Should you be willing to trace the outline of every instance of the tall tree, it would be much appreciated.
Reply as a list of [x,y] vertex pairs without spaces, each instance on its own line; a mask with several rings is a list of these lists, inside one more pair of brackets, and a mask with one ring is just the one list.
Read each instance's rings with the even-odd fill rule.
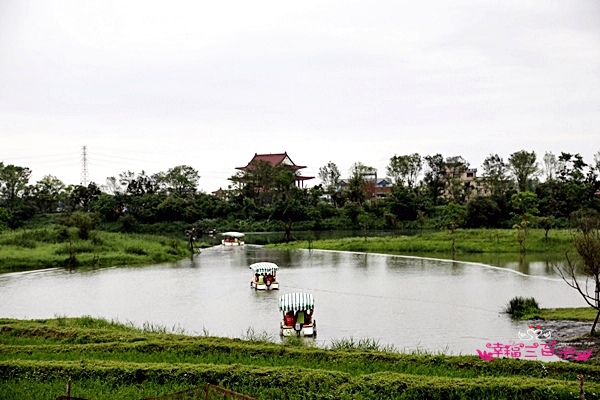
[[[571,287],[577,290],[589,306],[596,310],[596,317],[592,325],[590,334],[594,335],[598,321],[600,318],[600,219],[596,210],[589,210],[585,212],[579,212],[574,215],[573,224],[576,228],[576,232],[574,236],[574,242],[577,253],[577,258],[567,255],[567,265],[563,267],[557,267],[557,271],[564,281]],[[595,290],[591,294],[588,289],[588,281],[591,278]],[[581,275],[582,271],[585,275],[585,280]]]
[[592,167],[596,175],[600,175],[600,151],[596,152],[593,157],[593,162]]
[[524,192],[519,192],[512,195],[511,200],[511,204],[513,208],[516,222],[513,227],[516,233],[518,242],[519,242],[522,254],[526,252],[526,247],[529,230],[529,226],[533,217],[538,214],[538,199],[536,194],[532,192],[526,191]]
[[318,175],[323,185],[324,192],[331,195],[337,191],[340,182],[340,178],[341,174],[337,166],[334,162],[330,161],[325,165],[319,169]]
[[352,165],[350,172],[350,178],[348,184],[348,199],[360,205],[367,199],[374,189],[376,183],[377,171],[374,167],[367,166],[360,162],[357,162]]
[[535,152],[528,152],[524,150],[520,150],[510,155],[508,162],[509,167],[516,181],[518,190],[522,192],[527,190],[531,187],[532,179],[539,173],[539,169]]
[[104,192],[111,195],[121,194],[125,192],[124,191],[121,185],[114,176],[112,177],[108,177],[107,176],[105,185],[102,188],[103,192]]
[[446,183],[446,175],[447,173],[445,160],[441,154],[436,154],[436,155],[424,157],[426,163],[427,169],[424,175],[423,182],[433,205],[439,205],[442,199]]
[[303,190],[292,185],[288,185],[284,193],[273,203],[271,218],[279,221],[283,224],[284,230],[285,240],[288,241],[291,239],[291,233],[294,222],[301,221],[306,218],[307,212],[306,208],[302,201],[307,199]]
[[388,209],[395,219],[401,221],[413,221],[417,219],[418,203],[417,195],[415,191],[403,186],[393,185],[391,194],[387,197],[385,202]]
[[13,208],[26,191],[28,186],[30,176],[32,172],[29,168],[12,165],[5,165],[0,161],[0,199],[9,209]]
[[67,199],[69,211],[90,211],[93,204],[100,196],[101,194],[100,188],[92,181],[88,186],[77,185],[66,188],[65,193],[68,193],[68,199]]
[[569,181],[578,184],[583,183],[586,177],[584,170],[587,165],[580,154],[573,154],[562,152],[558,159],[558,177],[563,182]]
[[464,224],[467,215],[465,207],[452,202],[443,207],[443,222],[446,228],[450,231],[451,235],[451,250],[454,255],[455,252],[455,231]]
[[120,174],[118,180],[120,187],[116,186],[116,180],[114,177],[108,178],[107,182],[111,187],[112,190],[116,193],[124,192],[130,195],[139,196],[147,194],[152,194],[156,192],[160,183],[159,180],[163,177],[164,173],[160,173],[149,177],[143,170],[138,175],[131,171],[125,171]]
[[470,228],[493,228],[498,226],[501,216],[501,211],[496,201],[490,196],[476,196],[467,203],[466,210],[466,225]]
[[386,168],[387,175],[392,179],[395,185],[405,185],[411,188],[415,185],[417,179],[422,170],[423,165],[423,161],[421,157],[417,152],[411,155],[404,155],[400,156],[394,155]]
[[461,156],[447,157],[445,162],[446,166],[446,175],[445,173],[446,189],[448,194],[453,202],[460,204],[464,203],[470,192],[470,186],[467,186],[461,177],[467,170],[470,164]]
[[556,177],[557,170],[559,165],[557,157],[551,152],[545,152],[543,159],[543,165],[544,179],[545,181],[552,180]]
[[488,187],[492,195],[496,196],[500,196],[508,190],[509,184],[509,180],[508,176],[509,170],[507,165],[501,157],[497,154],[491,154],[483,161],[483,176]]
[[56,177],[51,175],[45,176],[31,188],[32,199],[41,213],[53,212],[58,208],[61,196],[65,188],[65,184]]
[[183,197],[189,197],[194,195],[197,191],[198,182],[200,177],[197,171],[192,167],[185,165],[181,165],[169,169],[166,173],[159,174],[157,180],[160,184],[162,189],[169,194],[174,194]]
[[35,207],[29,204],[26,200],[30,189],[28,184],[31,173],[29,168],[12,165],[5,165],[0,162],[0,214],[0,218],[7,223],[10,228],[17,228],[25,221],[33,216],[35,212]]

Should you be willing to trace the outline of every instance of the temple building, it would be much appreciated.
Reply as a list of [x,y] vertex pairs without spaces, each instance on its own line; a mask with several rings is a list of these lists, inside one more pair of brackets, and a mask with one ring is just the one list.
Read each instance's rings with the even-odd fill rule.
[[297,187],[304,188],[304,182],[315,177],[302,176],[299,171],[307,166],[301,166],[294,163],[286,152],[283,153],[267,154],[259,154],[255,153],[254,157],[250,160],[246,166],[242,167],[235,167],[239,170],[245,172],[251,172],[253,166],[262,161],[268,163],[274,167],[281,165],[286,165],[294,172],[295,178],[295,184]]

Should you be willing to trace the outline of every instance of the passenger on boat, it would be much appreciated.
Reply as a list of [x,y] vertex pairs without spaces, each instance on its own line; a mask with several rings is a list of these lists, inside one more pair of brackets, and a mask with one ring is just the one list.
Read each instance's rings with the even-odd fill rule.
[[260,285],[264,284],[264,275],[260,274],[258,278],[258,284]]
[[305,319],[305,323],[306,325],[310,325],[312,322],[312,317],[311,310],[307,310],[306,313]]
[[256,273],[255,274],[254,282],[257,283],[259,280],[259,275],[260,274]]
[[289,311],[284,314],[284,320],[285,326],[293,326],[294,324],[294,315],[292,311]]
[[305,311],[301,310],[303,311],[298,311],[296,315],[296,324],[300,324],[300,328],[301,327],[305,324]]

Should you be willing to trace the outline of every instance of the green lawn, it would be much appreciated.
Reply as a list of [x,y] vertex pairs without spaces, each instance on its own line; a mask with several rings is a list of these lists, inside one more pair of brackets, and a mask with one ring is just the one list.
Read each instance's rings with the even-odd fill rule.
[[112,233],[103,231],[92,231],[89,239],[85,240],[78,238],[76,228],[67,228],[56,225],[42,228],[0,232],[0,273],[26,269],[38,269],[54,267],[76,267],[87,266],[100,267],[120,265],[138,265],[179,260],[191,254],[186,241],[157,235]]
[[544,362],[507,359],[484,361],[475,356],[451,356],[439,354],[410,354],[374,348],[372,342],[348,343],[345,349],[318,348],[297,340],[279,344],[250,337],[244,340],[166,333],[164,328],[150,325],[144,330],[106,320],[83,317],[78,319],[62,318],[32,321],[0,319],[0,399],[54,399],[64,392],[67,379],[72,379],[72,395],[100,400],[141,399],[147,397],[163,395],[197,387],[210,383],[261,399],[574,399],[579,395],[578,374],[584,374],[586,382],[586,399],[600,399],[600,365],[589,363]]
[[[271,244],[266,247],[275,248],[309,248],[330,250],[420,255],[441,253],[448,254],[452,252],[452,242],[454,238],[456,254],[473,254],[482,253],[505,254],[520,254],[520,246],[514,230],[490,229],[461,229],[456,231],[453,236],[449,231],[428,232],[409,236],[361,237],[322,240],[304,241],[276,244]],[[571,230],[554,230],[549,232],[548,238],[545,237],[545,231],[538,229],[530,229],[525,245],[527,254],[562,254],[575,251]]]

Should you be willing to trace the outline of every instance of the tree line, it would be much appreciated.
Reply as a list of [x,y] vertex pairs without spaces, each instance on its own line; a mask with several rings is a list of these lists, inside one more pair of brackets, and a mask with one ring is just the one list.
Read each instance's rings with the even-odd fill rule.
[[151,175],[141,172],[124,171],[117,177],[107,177],[105,184],[67,185],[49,174],[34,184],[29,183],[32,170],[25,167],[0,163],[0,229],[20,227],[37,214],[55,213],[70,214],[76,212],[89,214],[95,222],[122,231],[135,231],[146,224],[181,222],[194,225],[201,230],[226,229],[265,231],[282,230],[289,234],[292,230],[371,229],[476,228],[524,228],[535,226],[547,229],[567,226],[573,212],[600,211],[600,151],[587,163],[579,154],[546,152],[540,160],[534,152],[522,150],[512,154],[505,160],[497,154],[490,154],[484,161],[479,175],[462,156],[445,157],[440,154],[422,156],[416,153],[391,157],[383,175],[389,185],[384,197],[377,197],[373,190],[381,180],[376,169],[359,162],[354,163],[344,180],[335,162],[331,161],[319,169],[320,184],[304,189],[295,184],[298,172],[284,165],[272,165],[261,160],[246,171],[240,171],[230,178],[231,184],[227,190],[215,195],[198,190],[199,172],[190,166],[182,165]]

